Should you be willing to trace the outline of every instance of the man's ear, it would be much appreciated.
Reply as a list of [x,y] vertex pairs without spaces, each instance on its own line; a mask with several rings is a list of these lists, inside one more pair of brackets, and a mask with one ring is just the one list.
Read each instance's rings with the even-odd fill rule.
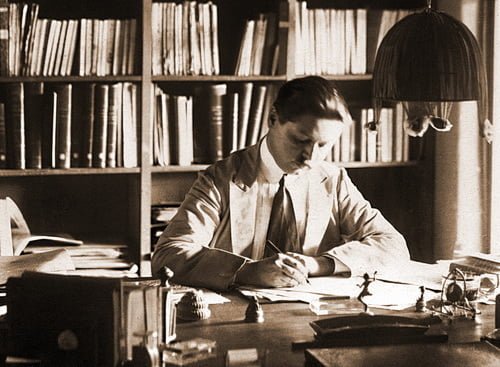
[[274,125],[278,123],[278,114],[275,107],[273,106],[272,105],[269,115],[269,127],[273,127]]

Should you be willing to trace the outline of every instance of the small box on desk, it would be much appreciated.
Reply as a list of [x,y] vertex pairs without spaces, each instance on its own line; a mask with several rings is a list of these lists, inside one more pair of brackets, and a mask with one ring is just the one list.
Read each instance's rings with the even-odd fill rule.
[[38,358],[48,365],[61,365],[104,366],[115,367],[132,358],[132,347],[142,343],[145,336],[157,333],[159,342],[164,340],[163,334],[164,290],[160,285],[160,281],[155,279],[142,280],[72,276],[27,272],[18,278],[10,278],[7,284],[8,304],[7,322],[8,326],[8,340],[7,351],[9,355]]

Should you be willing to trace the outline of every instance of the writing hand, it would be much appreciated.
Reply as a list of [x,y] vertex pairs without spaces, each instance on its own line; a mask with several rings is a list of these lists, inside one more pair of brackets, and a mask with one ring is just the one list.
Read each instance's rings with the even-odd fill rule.
[[310,256],[291,252],[289,252],[286,254],[301,262],[303,266],[307,269],[307,274],[310,276],[320,276],[331,275],[333,272],[335,267],[332,259],[330,259],[324,256]]
[[293,257],[286,254],[276,254],[261,260],[246,263],[238,272],[235,280],[237,284],[242,284],[266,287],[291,287],[306,282],[307,276],[307,270],[302,263]]

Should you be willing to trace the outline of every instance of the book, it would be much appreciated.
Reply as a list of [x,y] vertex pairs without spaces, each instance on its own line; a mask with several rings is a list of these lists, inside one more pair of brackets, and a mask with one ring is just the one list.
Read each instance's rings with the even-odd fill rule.
[[265,33],[265,40],[264,42],[260,75],[272,75],[272,64],[276,46],[278,29],[277,28],[277,17],[275,13],[268,13],[264,15],[267,23]]
[[134,83],[123,83],[122,108],[122,114],[123,154],[123,167],[134,167],[138,166],[138,154],[139,150],[138,145],[139,140],[138,137],[138,124],[137,91],[137,87]]
[[[78,84],[74,86],[73,91],[72,100],[78,103],[73,103],[71,112],[72,116],[71,131],[71,167],[91,167],[91,154],[89,158],[88,155],[89,146],[88,148],[89,118],[89,87],[91,84],[84,83],[86,84]],[[93,109],[93,101],[92,103],[92,111]],[[93,115],[92,117],[92,125],[93,123]],[[89,129],[93,129],[91,125]],[[90,145],[92,141],[90,138]]]
[[287,68],[288,39],[289,25],[289,6],[288,2],[281,1],[279,6],[278,37],[278,51],[276,71],[277,75],[282,75],[286,74]]
[[267,85],[258,85],[255,89],[252,98],[248,127],[247,128],[248,130],[246,144],[248,146],[256,144],[259,138],[259,133],[261,126],[261,120],[262,118],[265,99],[267,89]]
[[235,75],[240,76],[246,76],[250,75],[251,60],[253,40],[255,29],[255,20],[247,20],[245,24],[245,28],[243,34],[235,70]]
[[24,84],[20,82],[10,83],[5,85],[5,114],[7,138],[7,155],[8,167],[12,168],[21,169],[26,168],[25,149],[25,133],[24,96]]
[[71,113],[72,107],[72,84],[66,83],[55,86],[55,90],[57,94],[56,115],[56,168],[71,168],[71,131],[72,117]]
[[43,115],[39,113],[43,107],[44,84],[41,82],[35,82],[33,83],[26,83],[25,92],[25,106],[26,140],[26,168],[42,168],[42,133]]
[[252,100],[253,83],[247,82],[241,84],[240,96],[239,101],[238,111],[239,115],[238,120],[238,149],[243,149],[246,145],[250,112]]
[[105,84],[97,84],[95,87],[94,114],[94,122],[93,141],[92,148],[93,152],[92,159],[92,166],[96,168],[106,168],[106,157],[107,137],[109,98],[109,86]]
[[[189,1],[187,9],[188,13],[189,49],[189,53],[188,74],[193,75],[200,75],[204,69],[205,70],[204,74],[208,74],[207,62],[208,58],[206,56],[203,64],[202,60],[200,46],[200,38],[204,38],[204,53],[209,54],[208,50],[207,39],[210,35],[207,28],[201,35],[198,29],[200,25],[197,20],[196,1]],[[200,17],[199,13],[197,17]]]
[[238,149],[238,113],[239,97],[239,93],[235,92],[230,92],[226,94],[224,100],[224,104],[223,111],[224,115],[223,124],[223,155],[227,156]]
[[68,36],[68,30],[69,20],[65,19],[61,21],[61,26],[60,31],[58,35],[58,42],[57,40],[55,55],[53,61],[50,66],[49,75],[52,76],[61,76],[61,65],[63,56],[63,52],[65,43]]
[[113,168],[117,166],[117,144],[119,127],[121,127],[122,109],[122,83],[115,83],[109,87],[108,109],[107,126],[106,162],[106,167],[110,167]]
[[54,91],[46,91],[43,97],[42,120],[42,168],[56,168],[56,131],[57,111],[56,113],[57,105],[57,93]]
[[218,29],[218,10],[217,5],[212,3],[208,3],[210,10],[210,19],[211,23],[210,27],[211,33],[211,40],[212,62],[213,71],[210,73],[217,76],[220,72],[220,59],[219,52]]
[[126,58],[127,58],[127,75],[133,75],[135,71],[136,57],[136,53],[137,31],[137,19],[129,19],[129,25],[130,29],[129,36],[130,41]]
[[223,97],[227,92],[227,84],[214,84],[209,87],[210,90],[209,95],[209,138],[210,142],[209,147],[209,156],[211,162],[215,162],[223,158],[223,119],[224,115],[223,110]]
[[259,14],[257,20],[255,20],[255,25],[253,37],[252,42],[252,48],[250,60],[250,65],[249,75],[260,75],[262,66],[262,59],[264,48],[265,39],[267,24],[267,19],[264,14]]
[[9,76],[9,5],[7,1],[2,1],[0,4],[0,76]]
[[7,167],[7,139],[6,133],[5,110],[5,105],[4,103],[0,103],[0,169],[3,169]]

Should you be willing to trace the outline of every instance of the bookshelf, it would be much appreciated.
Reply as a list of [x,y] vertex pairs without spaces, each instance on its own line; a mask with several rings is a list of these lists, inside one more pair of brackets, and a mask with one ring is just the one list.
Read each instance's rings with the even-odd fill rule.
[[[80,75],[79,52],[75,54],[74,62],[69,75],[0,75],[0,90],[10,83],[42,83],[49,87],[68,83],[76,90],[90,84],[111,86],[117,83],[134,85],[137,90],[136,101],[137,162],[134,166],[95,167],[0,169],[0,189],[3,195],[12,197],[22,210],[33,232],[65,232],[82,239],[122,241],[127,244],[131,260],[139,265],[141,274],[148,275],[151,246],[151,205],[163,202],[180,202],[199,172],[210,164],[206,154],[192,163],[178,165],[168,162],[163,166],[156,163],[155,132],[157,112],[156,103],[160,91],[171,96],[193,96],[194,120],[205,121],[197,108],[208,113],[208,107],[200,102],[213,91],[215,85],[224,85],[227,93],[237,94],[244,85],[252,84],[255,91],[261,85],[274,92],[285,81],[296,77],[297,35],[296,29],[298,1],[258,0],[250,2],[242,0],[212,0],[217,9],[219,71],[208,75],[202,73],[192,74],[153,72],[153,63],[158,56],[155,52],[155,31],[153,10],[161,8],[160,2],[149,0],[91,0],[66,2],[62,0],[41,0],[36,2],[39,6],[39,18],[69,20],[95,19],[99,20],[112,19],[122,21],[133,19],[136,23],[135,48],[132,56],[134,65],[129,71],[113,75],[112,68],[103,75]],[[347,161],[338,163],[347,168],[351,177],[365,195],[407,238],[413,257],[420,260],[431,260],[433,211],[433,135],[428,133],[422,141],[410,143],[408,160],[400,161]],[[278,57],[274,59],[274,73],[236,76],[235,70],[246,22],[272,12],[276,17],[276,36],[280,45]],[[371,74],[365,72],[357,74],[344,73],[324,76],[335,81],[345,96],[350,106],[361,109],[370,107]],[[425,6],[425,0],[400,1],[394,0],[318,1],[307,1],[307,7],[313,9],[348,9],[361,8],[380,13],[384,9],[411,9]],[[207,127],[193,124],[193,140],[206,140],[211,134]],[[262,126],[256,126],[254,139],[264,133]],[[264,111],[259,120],[260,125],[265,119]],[[224,147],[223,155],[227,155],[228,148]],[[244,145],[252,139],[246,137]],[[77,36],[76,49],[79,45]]]

